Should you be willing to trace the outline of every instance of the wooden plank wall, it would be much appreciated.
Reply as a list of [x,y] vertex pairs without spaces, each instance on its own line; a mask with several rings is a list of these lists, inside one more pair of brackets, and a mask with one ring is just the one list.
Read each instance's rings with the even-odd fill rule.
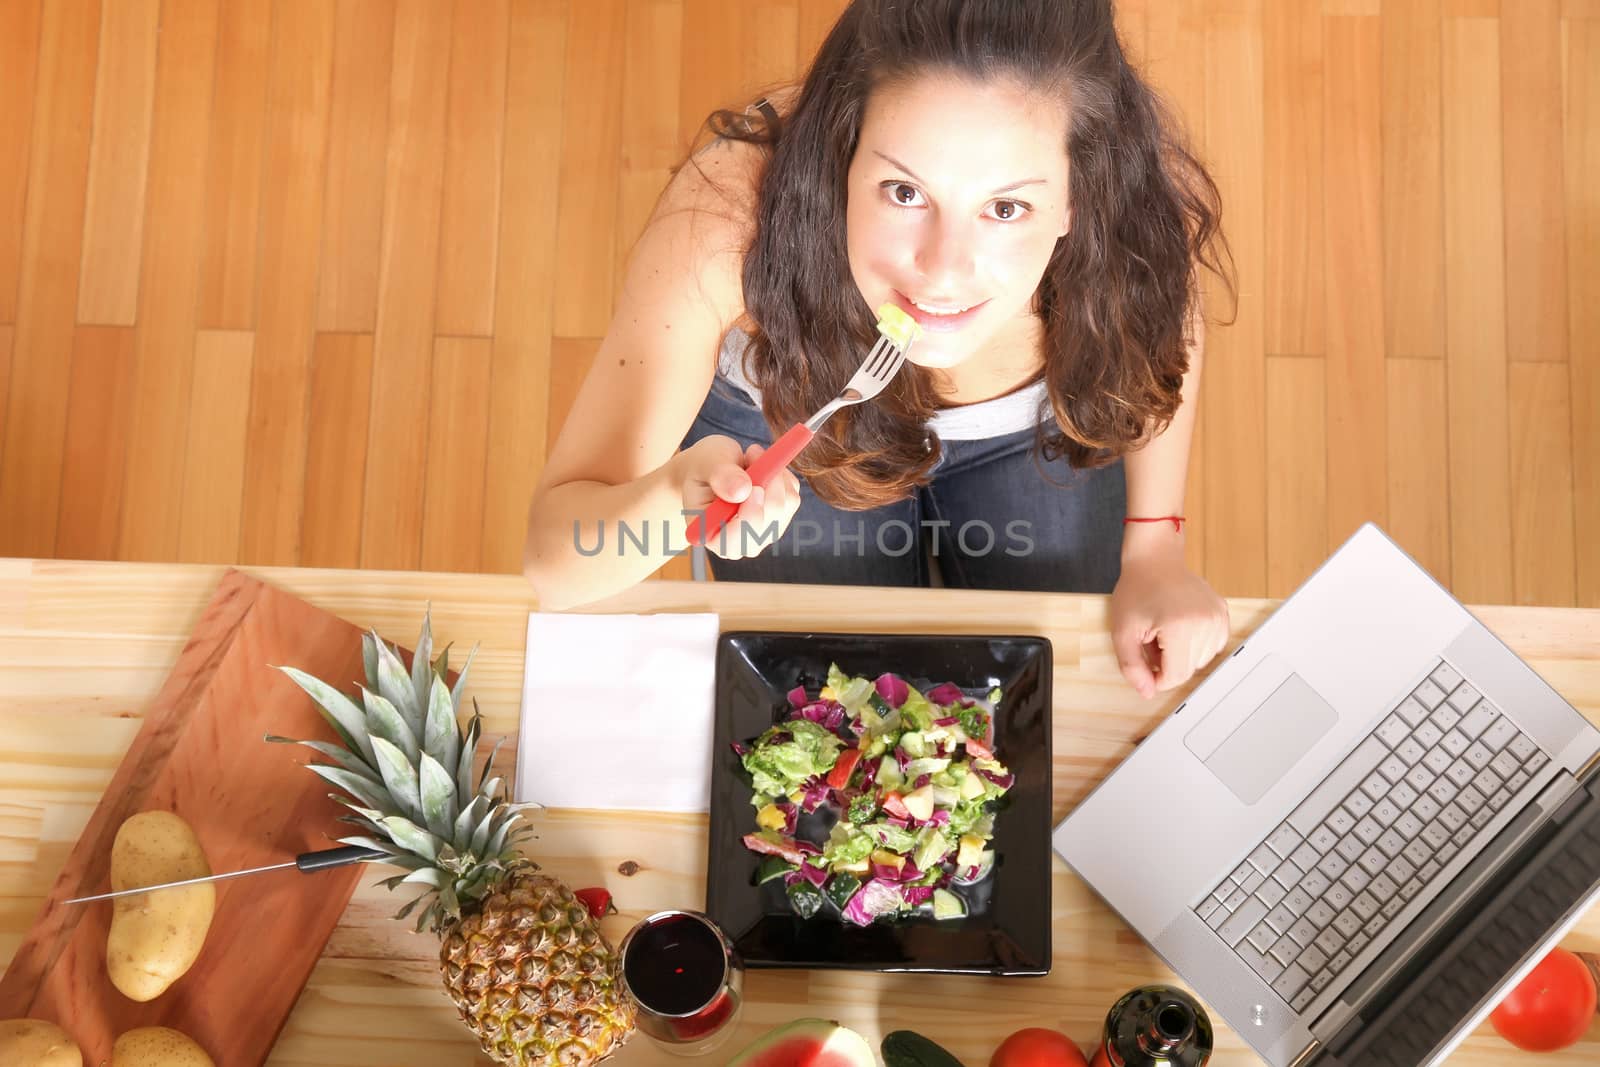
[[[528,494],[608,321],[626,253],[705,114],[797,75],[843,6],[838,0],[5,0],[0,11],[0,483],[0,555],[517,571]],[[1600,605],[1600,3],[1573,0],[1122,0],[1118,12],[1127,49],[1180,115],[1220,183],[1242,288],[1233,326],[1212,330],[1190,487],[1191,562],[1227,595],[1285,595],[1364,520],[1375,520],[1466,601]]]

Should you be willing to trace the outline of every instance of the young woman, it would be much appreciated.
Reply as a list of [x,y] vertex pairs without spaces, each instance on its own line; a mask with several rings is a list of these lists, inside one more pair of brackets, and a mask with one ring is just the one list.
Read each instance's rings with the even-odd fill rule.
[[[711,119],[716,138],[675,175],[631,256],[612,325],[549,458],[531,508],[524,570],[548,610],[584,603],[637,583],[684,547],[685,516],[721,497],[741,505],[723,535],[708,543],[717,580],[926,585],[933,565],[947,586],[1111,593],[1112,634],[1124,676],[1145,697],[1181,684],[1226,644],[1226,604],[1184,564],[1182,511],[1201,360],[1200,273],[1207,268],[1227,281],[1215,187],[1123,54],[1108,0],[855,0],[832,29],[799,89]],[[892,302],[921,326],[902,369],[878,398],[839,410],[787,470],[756,486],[744,471],[774,437],[821,408],[854,373],[875,342],[876,309]]]

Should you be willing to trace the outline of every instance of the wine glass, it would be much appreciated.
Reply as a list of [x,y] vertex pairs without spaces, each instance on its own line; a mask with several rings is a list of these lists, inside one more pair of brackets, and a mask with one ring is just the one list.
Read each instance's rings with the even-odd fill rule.
[[637,1029],[673,1055],[701,1056],[720,1046],[730,1034],[742,1006],[743,965],[730,941],[711,919],[697,911],[665,910],[637,922],[619,944],[623,991],[636,1005]]

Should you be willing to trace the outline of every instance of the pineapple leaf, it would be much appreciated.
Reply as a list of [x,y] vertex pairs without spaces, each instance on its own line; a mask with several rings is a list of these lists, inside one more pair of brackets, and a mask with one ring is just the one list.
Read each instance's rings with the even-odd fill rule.
[[404,718],[414,735],[420,734],[422,725],[421,709],[417,703],[410,677],[398,655],[383,641],[377,640],[378,664],[378,691]]
[[[388,699],[363,688],[362,692],[367,711],[366,721],[369,733],[375,738],[382,738],[398,748],[409,762],[415,764],[420,752],[417,736],[403,716]],[[376,762],[381,770],[381,763]]]
[[456,820],[451,840],[456,851],[464,853],[469,850],[472,833],[488,813],[488,801],[481,797],[474,797],[468,805],[462,809]]
[[393,892],[403,881],[406,875],[398,875],[382,879],[372,885],[375,887],[381,887]]
[[374,690],[378,690],[378,663],[377,640],[373,632],[363,633],[363,662],[367,687]]
[[453,884],[446,880],[439,888],[439,906],[445,914],[454,915],[460,913],[460,903]]
[[494,803],[500,791],[504,784],[504,779],[498,776],[485,783],[479,795]]
[[377,785],[365,777],[359,776],[341,768],[323,764],[307,764],[307,768],[338,788],[342,789],[366,805],[387,813],[397,811],[393,800],[385,787]]
[[473,855],[481,857],[486,855],[486,846],[496,828],[496,824],[501,820],[503,813],[497,811],[489,818],[480,823],[475,829],[472,836],[469,850]]
[[[392,841],[379,839],[367,836],[353,836],[339,839],[341,844],[363,847],[383,852],[387,856],[400,855],[397,847]],[[375,859],[368,862],[385,862],[387,861]]]
[[443,767],[455,769],[459,761],[460,734],[455,715],[455,707],[442,677],[434,676],[431,688],[427,692],[427,712],[424,734],[423,749],[434,757]]
[[[415,925],[415,932],[420,933],[426,927],[431,926],[437,929],[439,922],[437,917],[438,911],[438,905],[434,903],[421,912]],[[428,898],[424,896],[416,899],[420,901]]]
[[490,837],[486,849],[486,855],[499,857],[503,859],[509,859],[501,854],[506,850],[507,837],[517,821],[515,816],[511,816],[498,827]]
[[435,889],[439,889],[450,880],[447,872],[436,868],[423,868],[404,875],[402,879],[403,884],[425,884]]
[[411,673],[411,684],[418,709],[425,709],[428,705],[428,696],[432,683],[432,672],[431,668],[432,654],[431,604],[426,607],[422,628],[414,654]]
[[419,858],[429,861],[429,867],[436,860],[437,854],[435,840],[410,820],[397,816],[388,816],[384,821],[386,829],[396,844]]
[[479,646],[475,645],[469,652],[466,660],[459,674],[452,691],[452,700],[458,707],[464,691],[470,668]]
[[[430,862],[420,856],[413,856],[409,853],[401,853],[396,856],[390,856],[385,859],[374,859],[374,864],[381,864],[387,867],[397,867],[401,870],[420,870],[424,867],[433,867]],[[353,845],[359,841],[371,840],[364,837],[342,837],[338,839],[345,845]]]
[[448,675],[449,654],[452,644],[447,644],[435,659],[433,665],[433,671],[437,674],[444,675]]
[[412,899],[402,906],[398,912],[392,918],[397,921],[405,919],[420,904],[426,899],[426,894]]
[[448,841],[452,835],[453,825],[457,812],[454,783],[441,764],[430,755],[423,753],[420,760],[419,790],[422,812],[429,830],[437,837]]
[[457,788],[457,801],[459,807],[466,807],[473,798],[471,783],[473,764],[481,728],[481,716],[475,711],[469,723],[459,758]]
[[374,736],[373,742],[379,763],[379,767],[389,792],[401,813],[412,819],[421,819],[420,783],[415,769],[400,749],[385,738]]
[[372,750],[366,738],[365,717],[353,701],[327,683],[293,667],[279,667],[282,671],[298,684],[313,700],[321,713],[352,752],[357,752],[371,760]]
[[381,784],[375,770],[351,750],[341,746],[319,741],[293,739],[270,734],[265,736],[264,741],[271,743],[284,743],[305,745],[324,756],[333,760],[340,766],[353,773],[368,779],[375,785]]
[[[507,739],[503,734],[495,743],[484,766],[480,775],[478,792],[484,795],[484,786],[488,779],[492,769],[494,760]],[[486,794],[493,798],[493,792]]]

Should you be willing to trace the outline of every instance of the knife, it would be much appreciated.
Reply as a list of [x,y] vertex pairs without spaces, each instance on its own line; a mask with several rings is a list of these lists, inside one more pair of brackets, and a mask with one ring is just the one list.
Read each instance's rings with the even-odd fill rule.
[[75,904],[227,879],[276,870],[295,868],[305,873],[372,860],[386,858],[388,853],[355,845],[299,854],[293,861],[249,869],[83,897],[66,900],[63,904]]

